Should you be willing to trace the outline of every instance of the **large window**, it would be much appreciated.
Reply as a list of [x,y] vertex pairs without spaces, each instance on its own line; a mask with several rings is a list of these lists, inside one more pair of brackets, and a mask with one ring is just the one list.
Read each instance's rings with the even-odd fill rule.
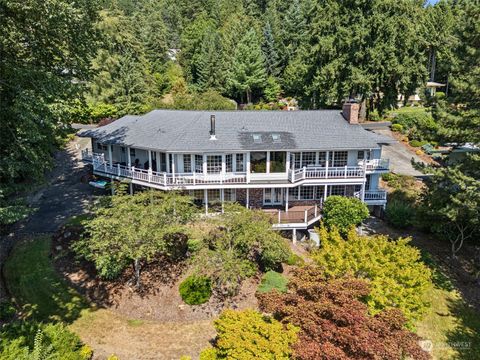
[[232,155],[233,154],[228,154],[225,156],[226,168],[226,172],[233,172]]
[[336,167],[340,167],[345,166],[347,165],[348,157],[348,152],[346,151],[336,151],[334,152],[330,152],[329,161],[329,166]]
[[334,195],[346,196],[346,186],[344,185],[331,185],[333,186],[329,186],[329,196]]
[[234,189],[224,189],[224,201],[229,202],[235,202],[236,200],[236,190]]
[[303,168],[304,167],[315,165],[316,152],[303,152],[302,155],[301,167]]
[[284,152],[271,152],[270,155],[270,172],[272,173],[276,173],[285,172],[286,170],[286,153]]
[[209,189],[208,191],[207,189],[208,202],[210,203],[217,202],[221,202],[220,189]]
[[245,157],[244,154],[236,154],[236,171],[239,172],[244,172],[245,170],[245,160],[244,162]]
[[300,199],[303,200],[313,200],[314,198],[314,187],[312,186],[304,186],[300,187]]
[[290,153],[291,157],[290,161],[292,170],[293,169],[299,169],[301,164],[301,153],[297,152],[298,153],[292,153],[294,152]]
[[324,195],[325,186],[316,186],[315,189],[315,199],[319,200],[322,199],[323,199]]
[[195,172],[198,173],[203,173],[203,155],[200,155],[196,154],[195,157]]
[[159,153],[160,161],[160,171],[165,172],[166,172],[166,154],[164,153]]
[[322,167],[325,167],[326,165],[326,152],[319,152],[318,155],[318,165]]
[[252,152],[251,155],[251,172],[254,173],[266,173],[267,156],[267,152]]
[[298,187],[294,187],[296,188],[289,188],[288,191],[288,199],[291,200],[298,200]]
[[283,200],[282,192],[282,188],[265,188],[264,191],[264,203],[273,205],[274,204],[281,204]]
[[108,148],[108,146],[97,142],[97,149],[101,151],[106,151]]
[[208,155],[207,158],[207,173],[210,174],[216,174],[221,173],[222,169],[222,156],[220,155]]
[[183,165],[184,171],[185,173],[189,173],[192,172],[191,161],[191,155],[189,154],[184,154],[183,157]]

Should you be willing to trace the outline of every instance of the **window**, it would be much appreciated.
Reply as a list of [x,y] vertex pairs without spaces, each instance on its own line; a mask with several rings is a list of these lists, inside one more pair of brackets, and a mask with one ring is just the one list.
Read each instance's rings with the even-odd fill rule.
[[318,165],[322,167],[326,167],[326,152],[319,152],[318,155]]
[[292,188],[288,189],[288,199],[291,200],[298,200],[298,187],[294,187],[296,188]]
[[97,142],[97,149],[101,151],[104,151],[108,150],[108,146]]
[[208,191],[207,189],[208,201],[209,203],[214,202],[221,202],[220,191],[219,189],[209,189]]
[[371,177],[370,173],[369,175],[366,175],[366,181],[365,188],[366,190],[370,190]]
[[251,172],[254,173],[266,173],[267,153],[265,152],[252,152],[251,155]]
[[245,170],[244,154],[236,154],[236,171],[239,172],[244,172]]
[[291,159],[290,161],[292,169],[299,169],[300,167],[301,161],[300,163],[301,153],[291,153]]
[[336,195],[345,196],[346,192],[346,188],[345,185],[331,185],[333,186],[329,186],[329,196],[334,195]]
[[220,155],[208,155],[207,158],[207,173],[210,174],[216,174],[221,173],[222,169],[222,156]]
[[334,152],[330,152],[329,161],[329,165],[333,167],[339,167],[346,166],[347,164],[348,156],[348,152],[346,151],[336,151]]
[[224,201],[231,202],[235,202],[236,200],[236,190],[234,189],[224,189]]
[[202,205],[204,202],[204,190],[191,190],[190,189],[189,194],[193,199],[195,205],[196,204],[198,206]]
[[261,134],[254,134],[252,135],[254,143],[262,143],[262,139]]
[[280,134],[271,134],[272,139],[274,143],[280,143],[281,141],[281,139]]
[[203,155],[200,155],[196,154],[195,157],[195,172],[198,173],[203,173]]
[[232,155],[233,154],[227,154],[225,157],[226,168],[226,172],[233,172]]
[[301,166],[302,168],[305,167],[313,165],[315,165],[315,161],[316,153],[314,152],[303,152],[302,155],[302,159]]
[[312,186],[304,186],[300,187],[300,199],[303,200],[313,200],[314,198],[314,187]]
[[325,186],[316,186],[315,189],[315,199],[319,199],[317,200],[323,199],[324,195]]
[[363,151],[358,151],[357,154],[357,160],[363,160],[365,156],[365,151],[361,150]]
[[280,188],[265,188],[264,191],[264,203],[267,204],[281,204],[282,202],[282,189]]
[[271,152],[270,155],[270,172],[273,173],[278,173],[285,172],[286,170],[286,153],[284,152]]
[[134,148],[130,148],[130,154],[131,158],[135,158],[136,154],[136,152]]
[[160,171],[165,172],[166,172],[166,154],[164,153],[159,153],[160,157]]
[[184,171],[185,173],[189,173],[192,172],[191,161],[191,155],[189,154],[184,154],[183,157],[183,163]]

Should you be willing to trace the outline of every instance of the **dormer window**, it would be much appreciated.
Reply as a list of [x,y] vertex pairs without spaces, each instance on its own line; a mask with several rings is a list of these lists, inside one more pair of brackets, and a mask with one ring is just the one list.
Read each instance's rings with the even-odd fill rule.
[[254,143],[262,143],[262,139],[261,134],[255,134],[251,135],[253,136]]
[[281,140],[280,134],[271,134],[272,139],[274,143],[278,143],[282,141]]

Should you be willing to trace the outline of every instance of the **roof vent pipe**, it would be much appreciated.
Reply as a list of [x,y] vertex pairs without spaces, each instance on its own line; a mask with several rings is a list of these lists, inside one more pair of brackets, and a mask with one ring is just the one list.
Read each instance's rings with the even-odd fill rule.
[[215,115],[212,114],[210,117],[210,127],[211,125],[210,134],[210,140],[217,140],[215,132]]

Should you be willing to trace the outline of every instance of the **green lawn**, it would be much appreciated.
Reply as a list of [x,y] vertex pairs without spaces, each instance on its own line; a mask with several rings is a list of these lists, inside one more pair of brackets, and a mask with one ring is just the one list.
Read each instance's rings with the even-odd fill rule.
[[4,275],[9,290],[16,303],[23,309],[23,313],[27,316],[40,321],[51,320],[58,320],[70,322],[78,317],[82,309],[89,306],[78,293],[67,285],[54,270],[50,257],[51,239],[47,237],[38,237],[30,240],[26,240],[16,246],[6,263],[4,269]]
[[480,359],[480,314],[466,304],[449,279],[438,268],[430,256],[425,252],[422,259],[432,268],[434,286],[427,294],[431,306],[424,318],[416,324],[418,335],[427,340],[431,341],[431,349],[434,359]]

